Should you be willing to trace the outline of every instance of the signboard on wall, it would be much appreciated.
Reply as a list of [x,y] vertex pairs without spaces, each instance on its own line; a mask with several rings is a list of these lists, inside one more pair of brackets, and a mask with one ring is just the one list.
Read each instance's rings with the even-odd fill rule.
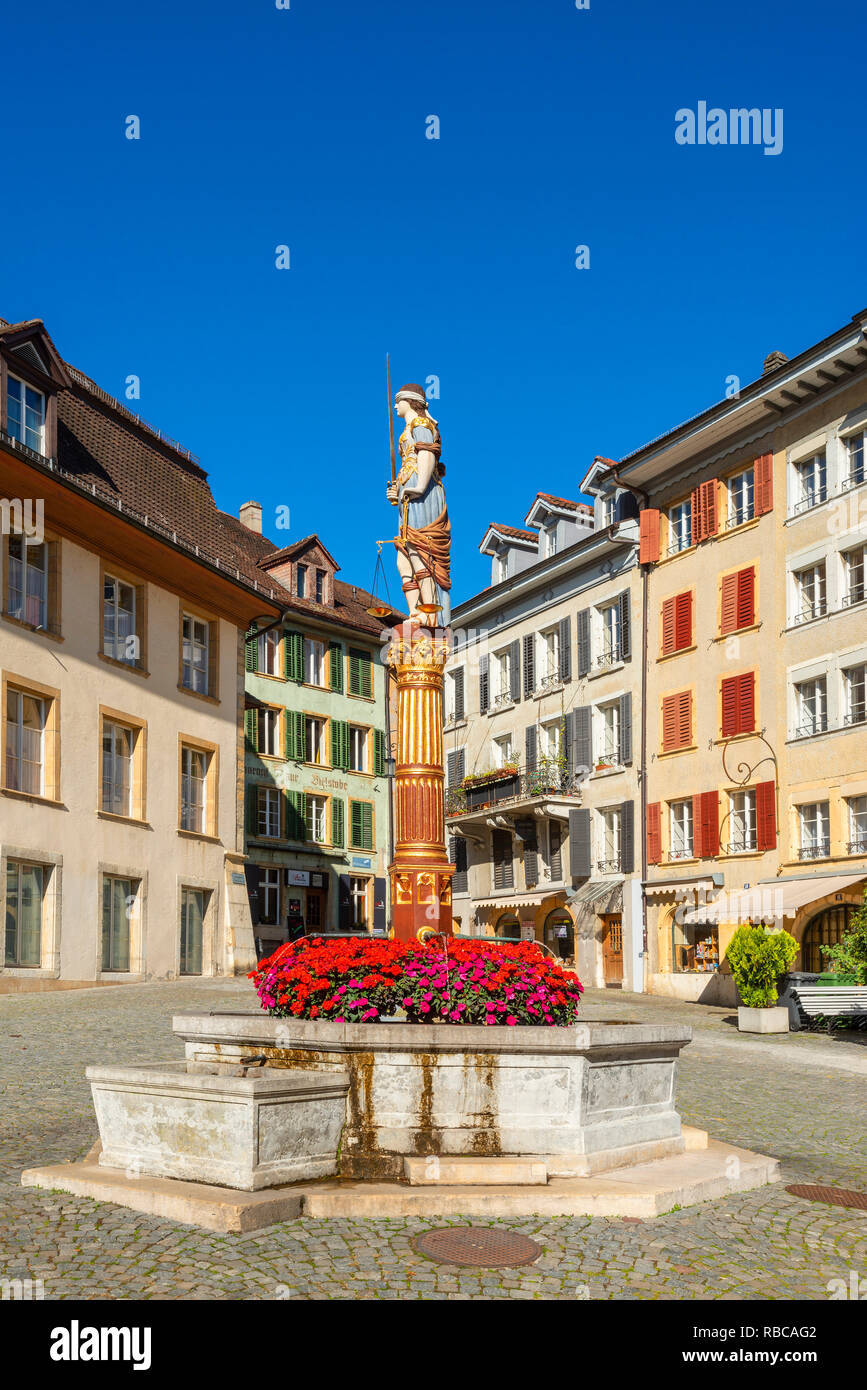
[[353,867],[365,869],[370,869],[372,866],[372,859],[368,856],[353,855],[351,858],[351,863]]
[[286,874],[286,878],[287,886],[309,886],[310,882],[310,871],[303,871],[287,869]]
[[530,942],[535,941],[535,926],[533,922],[527,922],[525,921],[521,923],[521,940]]

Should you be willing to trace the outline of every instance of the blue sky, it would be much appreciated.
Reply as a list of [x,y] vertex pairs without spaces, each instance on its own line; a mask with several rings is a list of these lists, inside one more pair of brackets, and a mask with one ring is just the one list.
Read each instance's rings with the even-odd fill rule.
[[[0,316],[44,319],[61,353],[118,397],[130,373],[141,377],[139,412],[200,456],[219,504],[232,512],[251,495],[264,503],[266,529],[280,544],[317,529],[351,582],[370,585],[377,539],[392,536],[394,515],[383,497],[388,470],[384,359],[391,352],[394,386],[436,374],[453,537],[453,599],[458,602],[489,581],[488,563],[476,549],[489,520],[520,524],[537,489],[571,497],[595,453],[618,457],[722,397],[729,373],[752,381],[771,348],[794,355],[867,304],[864,264],[863,6],[838,0],[697,5],[694,0],[594,0],[581,12],[571,0],[445,0],[418,7],[394,0],[292,0],[288,11],[267,0],[158,0],[136,5],[48,0],[3,16],[4,72],[14,82],[4,121],[5,204],[0,262]],[[784,109],[784,150],[676,145],[675,111],[698,104]],[[276,507],[290,506],[291,531],[274,531]],[[140,116],[141,140],[125,139],[126,116]],[[275,269],[275,247],[289,245],[291,269]],[[575,269],[576,245],[590,246],[590,269]],[[440,117],[440,140],[425,139],[426,116]]]

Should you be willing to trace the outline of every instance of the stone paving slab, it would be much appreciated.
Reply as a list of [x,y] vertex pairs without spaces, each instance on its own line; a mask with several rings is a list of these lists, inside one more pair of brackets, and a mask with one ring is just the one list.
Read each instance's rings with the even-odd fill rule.
[[[42,1278],[46,1299],[502,1299],[828,1299],[830,1280],[867,1279],[867,1214],[803,1201],[776,1184],[643,1221],[534,1217],[485,1223],[530,1235],[545,1251],[536,1264],[509,1271],[461,1269],[433,1264],[412,1249],[411,1238],[433,1224],[419,1216],[374,1220],[301,1218],[247,1234],[210,1233],[73,1195],[25,1190],[19,1184],[23,1168],[84,1157],[98,1136],[84,1069],[89,1063],[179,1058],[183,1052],[171,1034],[171,1016],[183,1010],[247,1008],[250,1002],[247,982],[187,981],[0,999],[0,1279]],[[709,1130],[712,1137],[780,1159],[784,1182],[814,1182],[867,1189],[867,1099],[862,1078],[834,1063],[864,1057],[862,1041],[805,1034],[760,1041],[761,1054],[743,1051],[728,1019],[735,1012],[651,997],[587,991],[585,1016],[687,1022],[696,1030],[696,1043],[684,1049],[678,1080],[678,1106],[685,1122]],[[436,1225],[469,1224],[463,1214],[434,1220]]]

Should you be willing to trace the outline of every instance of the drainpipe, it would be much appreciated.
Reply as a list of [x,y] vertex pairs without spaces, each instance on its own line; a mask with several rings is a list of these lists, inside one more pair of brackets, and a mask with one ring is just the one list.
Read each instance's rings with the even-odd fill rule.
[[[641,691],[641,727],[639,776],[640,786],[641,895],[642,936],[643,952],[642,992],[646,992],[648,980],[648,938],[645,884],[647,877],[646,817],[647,803],[647,783],[646,770],[647,748],[647,719],[646,712],[648,636],[648,607],[647,602],[649,567],[645,565],[642,569],[642,596]],[[648,506],[649,495],[646,491],[624,481],[618,476],[617,467],[609,464],[609,471],[617,483],[638,498],[640,506]]]

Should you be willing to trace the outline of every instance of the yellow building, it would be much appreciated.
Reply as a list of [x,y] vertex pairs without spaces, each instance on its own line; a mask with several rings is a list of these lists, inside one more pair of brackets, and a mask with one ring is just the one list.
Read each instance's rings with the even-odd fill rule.
[[735,1003],[734,984],[722,961],[738,922],[761,921],[786,927],[803,945],[794,969],[822,969],[819,945],[834,943],[861,897],[867,865],[867,611],[864,582],[867,505],[863,456],[867,421],[867,314],[859,314],[847,325],[790,361],[781,352],[769,355],[762,376],[738,393],[611,467],[591,470],[585,485],[602,499],[615,484],[630,486],[641,506],[641,562],[647,577],[644,711],[644,893],[648,936],[647,989],[708,1002]]
[[5,929],[0,991],[49,988],[59,983],[119,982],[247,970],[255,956],[243,865],[243,632],[256,617],[268,622],[282,611],[284,592],[248,561],[214,502],[204,472],[190,455],[152,430],[61,359],[40,321],[11,325],[0,322],[0,490],[3,532],[0,571],[0,665],[3,761],[0,771],[0,881]]

